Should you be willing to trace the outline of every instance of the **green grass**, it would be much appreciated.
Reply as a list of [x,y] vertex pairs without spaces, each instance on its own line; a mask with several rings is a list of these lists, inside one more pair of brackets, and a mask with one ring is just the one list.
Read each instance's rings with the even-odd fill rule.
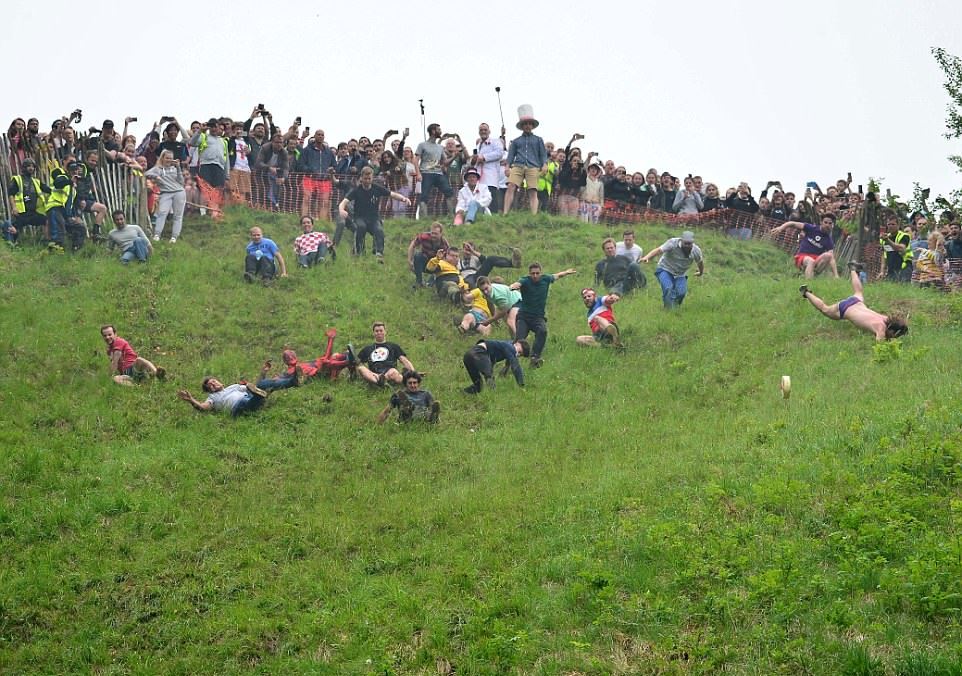
[[[239,272],[247,228],[256,222],[288,252],[296,219],[242,211],[220,223],[190,222],[177,246],[161,243],[150,265],[122,267],[113,256],[92,248],[77,257],[40,256],[35,249],[0,254],[0,673],[51,673],[610,674],[675,673],[962,674],[962,413],[958,408],[960,299],[882,283],[867,289],[871,307],[909,311],[912,333],[900,344],[879,346],[848,324],[827,321],[800,299],[788,257],[766,245],[699,234],[708,270],[679,312],[665,313],[655,288],[627,298],[615,310],[628,347],[622,352],[577,348],[573,336],[586,332],[580,288],[589,284],[605,228],[551,218],[495,220],[451,232],[493,252],[518,243],[550,272],[574,265],[583,272],[552,287],[547,361],[522,390],[508,377],[476,399],[459,392],[468,382],[459,358],[474,339],[458,337],[450,322],[455,313],[427,291],[413,293],[403,251],[418,224],[389,221],[386,266],[344,255],[334,265],[292,275],[271,288],[244,285]],[[337,347],[368,342],[374,319],[384,320],[445,407],[438,427],[372,424],[388,393],[350,382],[322,382],[274,394],[265,410],[240,420],[197,413],[174,396],[212,373],[225,382],[255,377],[261,361],[293,346],[302,357],[321,353],[325,328],[338,327]],[[123,389],[110,383],[98,326],[107,322],[171,375],[170,381]],[[818,278],[811,287],[828,300],[848,296],[847,282]],[[647,226],[637,236],[645,251],[661,243],[671,231]],[[782,401],[776,387],[781,374],[793,376],[793,398]]]

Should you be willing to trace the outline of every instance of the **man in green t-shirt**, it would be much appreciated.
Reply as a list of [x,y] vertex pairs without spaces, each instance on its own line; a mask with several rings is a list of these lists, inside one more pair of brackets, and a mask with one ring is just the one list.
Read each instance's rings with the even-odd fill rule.
[[532,263],[529,267],[529,274],[513,284],[508,288],[521,291],[521,300],[518,307],[516,340],[524,340],[532,330],[536,335],[530,359],[530,366],[535,369],[543,364],[542,354],[547,338],[547,322],[545,310],[550,285],[559,279],[577,272],[572,268],[553,274],[543,275],[540,263]]

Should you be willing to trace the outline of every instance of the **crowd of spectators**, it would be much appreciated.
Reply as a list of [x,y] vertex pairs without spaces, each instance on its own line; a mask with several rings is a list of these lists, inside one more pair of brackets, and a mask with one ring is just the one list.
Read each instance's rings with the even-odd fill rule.
[[[42,132],[37,118],[13,120],[3,140],[3,181],[9,217],[4,226],[6,239],[14,240],[22,227],[40,226],[53,246],[62,247],[67,233],[74,249],[84,244],[77,234],[79,221],[91,225],[96,239],[109,209],[94,176],[99,165],[120,165],[146,180],[153,241],[159,240],[171,216],[171,243],[179,239],[184,212],[191,209],[219,218],[225,204],[239,203],[338,223],[331,246],[336,247],[345,228],[355,229],[355,247],[364,242],[356,233],[356,220],[377,238],[378,226],[367,212],[362,220],[353,213],[361,203],[345,199],[367,175],[381,188],[371,200],[378,217],[416,216],[458,223],[513,209],[534,208],[594,222],[632,223],[646,221],[718,222],[735,239],[763,235],[787,221],[818,224],[826,214],[834,217],[836,244],[858,227],[868,194],[848,175],[824,189],[812,181],[799,194],[772,179],[757,193],[745,182],[725,188],[696,174],[652,169],[635,171],[580,147],[586,137],[576,132],[564,146],[545,141],[546,161],[540,171],[524,174],[524,188],[515,194],[507,179],[511,141],[503,127],[497,137],[487,123],[478,124],[477,134],[444,133],[438,123],[426,127],[426,140],[411,147],[409,130],[390,129],[375,139],[365,136],[329,143],[324,130],[303,125],[300,116],[282,130],[262,103],[257,105],[243,121],[220,116],[184,125],[174,116],[163,116],[139,139],[128,131],[138,118],[127,117],[120,132],[110,119],[82,131],[80,109],[51,123],[50,131]],[[957,220],[950,212],[942,215],[938,228],[929,227],[929,217],[918,213],[906,224],[892,212],[884,212],[881,220],[895,222],[897,235],[879,237],[879,275],[939,286],[958,276],[954,265],[947,262],[962,254]],[[798,238],[792,228],[783,234]]]

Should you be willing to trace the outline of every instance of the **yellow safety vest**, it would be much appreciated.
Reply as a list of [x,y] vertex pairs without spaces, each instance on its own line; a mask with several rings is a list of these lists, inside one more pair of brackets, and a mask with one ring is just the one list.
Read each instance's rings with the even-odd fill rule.
[[[14,198],[18,214],[26,213],[27,209],[24,199],[23,178],[19,173],[12,177],[18,187],[18,191]],[[41,214],[46,214],[46,199],[41,187],[40,180],[34,177],[32,180],[37,197],[36,208],[36,213]]]
[[75,189],[72,184],[69,184],[62,189],[54,188],[51,189],[51,194],[47,196],[45,206],[48,211],[51,209],[58,207],[65,207],[68,202],[75,192]]
[[[200,143],[198,147],[200,152],[204,151],[208,146],[208,133],[202,132],[200,136]],[[224,154],[224,158],[227,159],[229,155],[229,146],[227,138],[223,136],[220,137],[223,145]]]
[[544,176],[540,177],[538,183],[538,190],[544,192],[550,195],[552,191],[554,178],[558,168],[558,164],[553,161],[549,161],[547,164],[546,172]]

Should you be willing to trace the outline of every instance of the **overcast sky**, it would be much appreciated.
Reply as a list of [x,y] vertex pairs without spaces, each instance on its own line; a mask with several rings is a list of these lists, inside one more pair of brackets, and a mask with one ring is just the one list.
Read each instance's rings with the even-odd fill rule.
[[[56,0],[6,5],[5,53],[22,55],[23,63],[9,70],[14,83],[0,104],[6,125],[15,117],[38,117],[46,130],[54,117],[82,107],[84,128],[109,117],[121,126],[126,114],[140,118],[132,131],[141,137],[161,114],[175,114],[183,123],[220,114],[243,119],[262,101],[285,128],[297,114],[313,129],[324,128],[329,142],[410,126],[414,141],[422,140],[418,99],[424,98],[427,119],[473,143],[479,121],[501,124],[495,87],[500,86],[505,120],[512,138],[519,104],[532,104],[544,140],[564,144],[575,130],[586,135],[580,146],[634,170],[700,174],[724,188],[747,179],[757,194],[769,178],[801,193],[807,180],[817,180],[823,188],[850,170],[858,184],[875,175],[896,193],[909,196],[913,180],[939,194],[962,184],[946,156],[962,153],[962,142],[943,139],[947,95],[942,88],[943,74],[929,52],[936,45],[962,56],[962,3],[950,0],[811,2],[499,2],[450,3],[409,0],[400,4],[269,1],[128,3]],[[65,22],[80,20],[82,43],[68,41]],[[52,26],[58,35],[40,38]]]

